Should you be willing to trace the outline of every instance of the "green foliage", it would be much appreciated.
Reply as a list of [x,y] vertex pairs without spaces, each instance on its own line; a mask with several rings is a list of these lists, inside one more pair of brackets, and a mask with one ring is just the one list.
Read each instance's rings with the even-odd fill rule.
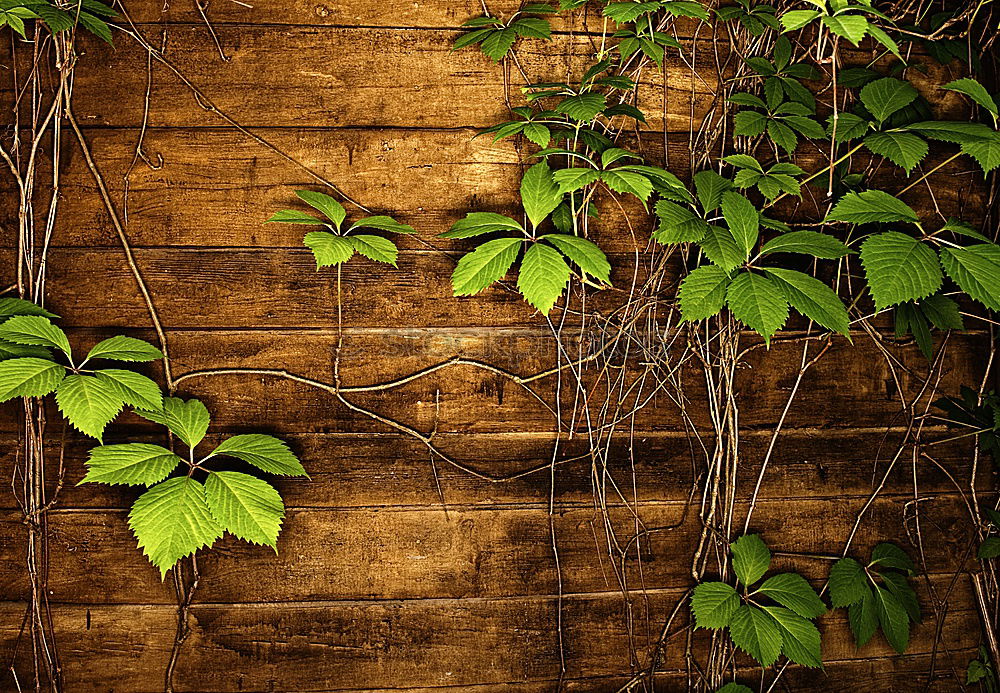
[[458,50],[467,46],[478,45],[484,54],[497,63],[508,55],[518,38],[549,39],[551,34],[550,23],[543,17],[557,11],[547,4],[527,4],[512,15],[509,21],[505,22],[498,18],[485,15],[468,20],[462,26],[468,30],[455,41],[452,50]]
[[908,579],[916,571],[913,562],[903,550],[891,543],[881,543],[872,550],[869,564],[863,565],[851,557],[846,557],[836,562],[831,569],[829,583],[831,603],[834,608],[848,608],[850,626],[858,647],[865,645],[879,628],[893,649],[902,654],[906,649],[909,641],[910,622],[919,623],[921,619],[919,603]]
[[947,424],[976,434],[980,448],[991,456],[995,464],[1000,466],[1000,399],[995,392],[986,393],[981,398],[975,390],[966,386],[962,386],[959,397],[943,397],[933,402],[934,406],[945,413],[944,419]]
[[806,667],[822,668],[820,634],[813,621],[827,611],[821,599],[805,579],[794,573],[783,573],[772,576],[753,589],[767,572],[771,561],[770,551],[759,535],[745,535],[731,544],[732,564],[741,591],[724,582],[703,582],[696,586],[692,594],[691,605],[696,628],[726,629],[734,644],[764,666],[770,666],[783,654],[791,661]]
[[387,216],[380,215],[360,218],[344,231],[342,227],[347,215],[344,207],[334,198],[324,193],[299,189],[295,194],[308,205],[321,214],[322,219],[298,210],[282,210],[275,213],[266,223],[290,223],[326,227],[326,231],[311,231],[304,236],[304,245],[312,251],[317,264],[317,269],[330,266],[336,266],[348,261],[357,253],[371,260],[396,266],[398,254],[397,246],[390,240],[381,236],[354,233],[361,229],[370,229],[395,234],[414,234],[414,229]]
[[0,0],[0,27],[8,26],[23,38],[26,38],[25,21],[36,20],[53,34],[72,30],[77,24],[109,44],[113,44],[111,28],[107,22],[117,16],[116,10],[96,0],[83,0],[55,3],[45,0]]

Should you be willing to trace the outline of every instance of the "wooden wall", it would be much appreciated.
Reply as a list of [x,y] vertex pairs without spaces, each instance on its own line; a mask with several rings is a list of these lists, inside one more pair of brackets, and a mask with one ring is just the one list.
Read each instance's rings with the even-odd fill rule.
[[[212,435],[264,429],[289,439],[312,477],[280,483],[289,511],[278,554],[225,539],[200,556],[201,581],[175,680],[177,691],[222,692],[391,690],[550,691],[561,674],[557,632],[558,586],[550,548],[547,474],[496,485],[439,465],[442,502],[425,447],[307,387],[256,375],[183,382],[182,394],[203,398],[214,413]],[[520,159],[514,146],[471,136],[505,115],[502,70],[475,51],[448,52],[460,22],[480,11],[473,0],[270,0],[250,9],[218,0],[209,10],[226,62],[190,3],[173,6],[162,25],[159,1],[129,3],[137,27],[157,46],[166,29],[168,57],[221,111],[372,208],[390,212],[431,238],[470,209],[504,210],[514,206]],[[175,75],[154,64],[143,149],[160,167],[135,166],[126,203],[123,182],[140,135],[147,80],[145,52],[121,34],[114,49],[87,40],[75,87],[75,110],[115,199],[169,337],[175,374],[211,367],[286,368],[307,377],[331,379],[336,326],[334,275],[317,271],[296,227],[261,224],[273,211],[290,205],[295,188],[318,187],[303,170],[203,108]],[[627,567],[639,590],[625,599],[603,563],[588,463],[561,466],[555,492],[564,597],[562,611],[567,688],[576,691],[614,691],[632,675],[631,649],[647,653],[671,607],[690,585],[690,555],[701,531],[694,513],[684,513],[692,481],[688,446],[677,412],[665,400],[641,417],[634,439],[616,444],[613,473],[634,480],[644,524],[677,529],[656,534]],[[173,590],[141,556],[124,520],[133,491],[78,487],[87,442],[73,439],[68,460],[68,486],[50,520],[50,590],[67,691],[159,691],[177,625]],[[776,551],[837,554],[903,426],[887,365],[871,341],[859,336],[853,348],[841,340],[808,377],[766,480],[754,524]],[[345,384],[377,382],[461,354],[529,374],[552,363],[552,344],[544,324],[513,295],[497,289],[467,300],[450,297],[451,257],[407,239],[397,269],[355,260],[345,267]],[[886,538],[903,538],[916,475],[930,578],[919,586],[927,606],[931,586],[947,604],[947,618],[917,627],[908,653],[896,657],[881,640],[856,651],[840,611],[823,617],[825,671],[788,670],[790,690],[954,690],[980,638],[968,579],[952,575],[967,560],[961,499],[943,472],[904,460],[869,513],[854,544],[860,553]],[[480,370],[454,367],[395,390],[358,397],[363,405],[426,432],[437,426],[437,443],[460,461],[497,474],[547,462],[553,440],[551,416],[525,393]],[[65,154],[59,220],[50,268],[51,305],[82,346],[119,330],[151,339],[149,317],[79,150],[71,145]],[[798,364],[799,346],[756,353],[741,379],[746,435],[741,488],[750,488]],[[0,641],[5,659],[21,625],[25,598],[20,516],[5,493],[0,526]],[[663,128],[676,161],[684,161],[689,113],[705,109],[712,90],[700,84],[691,102],[691,72],[676,60],[667,65],[666,119],[653,106],[648,151],[661,158]],[[590,48],[580,31],[523,45],[521,60],[531,74],[557,76]],[[941,389],[978,381],[983,334],[953,335]],[[672,642],[658,690],[683,689],[683,642]],[[927,365],[910,345],[895,353],[909,369],[902,386],[911,388]],[[942,465],[967,477],[968,445],[942,449]],[[2,418],[3,451],[9,467],[16,453],[15,411]],[[155,434],[136,419],[124,419],[109,432],[113,440]],[[827,561],[777,559],[822,583]],[[604,238],[622,264],[630,249],[612,223]],[[659,105],[663,79],[653,70],[644,98]],[[13,210],[4,204],[3,230],[13,229]],[[0,688],[14,690],[5,671]]]

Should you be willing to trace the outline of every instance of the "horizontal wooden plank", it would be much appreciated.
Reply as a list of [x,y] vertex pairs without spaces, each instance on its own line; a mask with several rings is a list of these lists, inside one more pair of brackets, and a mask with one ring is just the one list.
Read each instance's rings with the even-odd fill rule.
[[[199,554],[203,580],[199,600],[210,602],[268,602],[382,599],[473,598],[557,594],[559,584],[552,557],[549,522],[543,496],[532,507],[420,509],[293,510],[286,517],[277,555],[270,549],[228,539]],[[614,592],[620,588],[613,565],[621,565],[626,584],[633,590],[688,587],[692,569],[688,557],[694,554],[701,532],[701,521],[681,503],[645,503],[632,510],[612,505],[606,518],[593,507],[559,507],[555,523],[564,591],[569,593]],[[137,549],[123,511],[92,510],[49,513],[50,599],[61,603],[173,603],[172,583],[165,582]],[[794,517],[788,517],[788,500],[763,500],[754,515],[752,529],[764,535],[775,552],[836,555],[865,501],[864,497],[796,500]],[[920,510],[929,571],[940,573],[963,567],[970,542],[970,523],[960,499],[953,495],[922,494]],[[904,534],[904,508],[911,496],[879,497],[870,510],[856,540],[854,552],[862,555],[878,542]],[[22,525],[18,512],[7,512],[0,524],[0,594],[24,597]],[[826,579],[830,561],[782,558],[775,564],[818,580]],[[609,528],[627,553],[608,555],[606,532]],[[965,584],[949,603],[971,605],[973,599]],[[737,517],[744,516],[746,505],[737,506]],[[629,544],[638,531],[643,538]]]
[[[204,693],[365,689],[502,684],[550,681],[559,676],[559,651],[555,625],[556,603],[551,599],[489,601],[330,605],[273,605],[249,608],[193,607],[191,633],[179,662],[175,682],[178,690],[196,690]],[[61,634],[63,666],[67,688],[73,691],[94,681],[120,692],[155,691],[169,656],[176,620],[173,608],[149,606],[55,607],[55,630]],[[622,608],[619,596],[568,598],[563,603],[563,641],[569,679],[629,673],[629,640],[622,624]],[[837,661],[890,655],[890,649],[878,639],[857,654],[840,611],[824,617],[824,659]],[[979,642],[973,613],[957,610],[945,621],[943,634],[954,651],[966,653]],[[0,609],[0,634],[7,653],[20,624],[23,606],[10,602]],[[667,608],[679,595],[650,595],[651,634],[639,629],[637,646],[644,650]],[[918,626],[909,654],[928,654],[932,646],[932,625]],[[814,671],[797,680],[813,682],[809,690],[842,690],[822,672]],[[667,648],[667,670],[683,670],[682,638]],[[902,665],[897,671],[904,677],[911,669]]]

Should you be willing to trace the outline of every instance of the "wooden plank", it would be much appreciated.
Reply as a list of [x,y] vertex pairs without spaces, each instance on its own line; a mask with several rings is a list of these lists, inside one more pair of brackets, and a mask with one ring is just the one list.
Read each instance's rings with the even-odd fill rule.
[[[249,608],[193,607],[192,630],[177,668],[176,689],[209,693],[290,690],[370,689],[546,682],[558,676],[559,662],[554,599],[519,599],[492,601],[272,605]],[[165,668],[176,622],[174,608],[153,606],[55,607],[55,629],[61,634],[63,667],[68,690],[76,690],[95,680],[118,692],[153,691]],[[563,604],[565,654],[568,678],[604,676],[629,672],[629,641],[623,625],[620,597],[568,597]],[[840,661],[858,657],[840,611],[824,617],[824,659]],[[956,651],[966,653],[979,642],[974,613],[959,610],[945,620],[943,635]],[[9,602],[0,611],[0,631],[7,653],[20,623],[23,606]],[[909,653],[917,656],[930,652],[933,626],[918,626]],[[657,624],[676,595],[650,595],[651,616]],[[667,649],[667,668],[678,672],[683,666],[683,647],[680,642]],[[888,656],[891,651],[882,641],[875,641],[862,651],[861,657]],[[821,672],[811,672],[806,679],[838,691]],[[646,637],[643,630],[637,645],[645,647]]]
[[[198,600],[210,602],[266,602],[335,600],[456,599],[557,594],[559,582],[553,565],[548,515],[543,494],[529,506],[496,509],[487,507],[344,509],[302,509],[288,512],[277,552],[228,539],[198,554],[202,580]],[[689,587],[691,568],[688,556],[693,556],[701,534],[701,521],[680,502],[639,504],[636,513],[619,505],[610,507],[607,519],[592,507],[559,506],[555,526],[565,593],[616,592],[620,587],[613,565],[622,565],[622,577],[631,590]],[[174,603],[173,590],[137,549],[123,511],[54,511],[49,516],[50,600],[62,603]],[[754,515],[752,530],[764,534],[775,553],[835,555],[865,502],[864,497],[835,499],[797,499],[795,517],[788,517],[788,500],[763,500]],[[920,512],[929,571],[937,574],[961,568],[967,558],[971,525],[958,496],[923,493]],[[877,499],[862,524],[852,552],[864,556],[875,543],[904,534],[908,495]],[[18,512],[7,512],[0,524],[0,594],[24,599],[22,524]],[[775,568],[793,569],[819,582],[826,579],[831,561],[783,557],[775,561]],[[974,599],[963,581],[949,603],[971,609]],[[630,548],[626,556],[608,554],[606,532],[609,526],[620,546]],[[746,505],[740,504],[736,516],[743,517]],[[629,544],[638,531],[642,539]]]

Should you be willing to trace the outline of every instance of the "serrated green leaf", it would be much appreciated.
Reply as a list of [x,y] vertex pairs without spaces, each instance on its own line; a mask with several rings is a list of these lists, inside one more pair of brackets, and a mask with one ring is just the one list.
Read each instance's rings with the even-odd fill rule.
[[747,198],[738,193],[727,191],[722,194],[721,204],[723,216],[733,236],[748,257],[756,244],[759,234],[759,212]]
[[[870,122],[852,113],[841,112],[837,114],[837,124],[835,136],[835,142],[840,143],[863,137],[870,127]],[[830,116],[828,123],[827,132],[834,137],[834,131],[832,121],[833,116]]]
[[655,210],[660,222],[658,228],[652,236],[660,243],[667,244],[700,241],[709,228],[708,224],[690,209],[666,200],[660,200],[656,203]]
[[875,603],[875,597],[870,587],[866,583],[865,592],[859,602],[849,605],[849,624],[858,647],[865,645],[872,637],[878,627],[878,615]]
[[772,141],[786,151],[789,155],[793,154],[798,144],[798,139],[795,133],[791,128],[776,120],[769,120],[766,127],[768,135]]
[[283,441],[270,435],[258,434],[243,434],[230,437],[221,443],[209,456],[225,455],[239,459],[269,473],[288,476],[307,476],[305,470],[295,455]]
[[970,78],[961,78],[944,85],[940,88],[961,93],[967,96],[980,106],[989,112],[995,119],[999,116],[997,103],[985,88],[977,80]]
[[827,216],[827,221],[840,221],[858,224],[877,222],[886,223],[903,221],[917,224],[919,218],[912,208],[896,198],[880,190],[869,190],[860,193],[850,192],[844,195]]
[[66,371],[65,367],[50,360],[31,357],[10,359],[0,362],[0,402],[4,402],[16,397],[42,397],[54,391],[64,378]]
[[890,568],[907,572],[909,574],[913,574],[916,568],[911,558],[900,548],[893,543],[884,542],[875,546],[871,554],[871,565],[881,568]]
[[0,298],[0,319],[18,315],[31,316],[40,316],[54,319],[58,316],[29,301],[21,299],[20,298]]
[[738,266],[744,263],[747,259],[746,253],[728,229],[711,225],[699,243],[706,257],[713,263],[727,272],[731,271]]
[[784,13],[779,19],[783,28],[783,33],[799,29],[808,24],[821,15],[820,12],[813,10],[793,10]]
[[354,255],[355,249],[354,244],[350,237],[338,236],[329,232],[310,232],[304,236],[304,244],[312,250],[318,269],[328,266],[334,266],[347,261]]
[[525,232],[521,224],[507,216],[491,212],[472,212],[467,214],[465,218],[455,223],[449,231],[440,234],[440,238],[460,239],[474,237],[497,231],[510,231]]
[[653,191],[652,182],[645,176],[636,172],[623,170],[619,168],[601,172],[601,178],[608,187],[614,191],[623,194],[631,194],[636,196],[644,203],[648,200]]
[[143,340],[119,335],[101,341],[90,350],[86,359],[101,358],[131,362],[145,362],[163,358],[162,352],[157,348]]
[[733,558],[732,565],[738,579],[744,586],[749,586],[757,582],[766,572],[769,567],[771,559],[771,554],[760,535],[753,534],[740,537],[731,544]]
[[51,352],[48,348],[40,346],[22,345],[0,340],[0,360],[5,360],[15,358],[30,357],[51,360],[52,356]]
[[910,585],[906,576],[900,573],[891,571],[887,571],[880,574],[886,587],[890,593],[894,595],[906,612],[909,619],[916,623],[921,623],[921,612],[919,602],[913,589]]
[[518,287],[525,299],[533,306],[544,313],[548,313],[566,288],[571,274],[570,269],[558,251],[544,244],[534,243],[526,251],[521,263],[518,279]]
[[527,169],[521,181],[520,193],[525,213],[535,229],[563,201],[563,193],[560,187],[553,179],[552,173],[548,165],[544,160]]
[[204,437],[210,423],[210,414],[202,402],[193,398],[186,401],[176,397],[165,397],[163,401],[163,408],[159,410],[136,409],[136,414],[151,421],[164,425],[190,448],[196,447]]
[[523,133],[527,139],[542,148],[548,147],[551,140],[551,133],[548,127],[537,123],[527,123],[523,129]]
[[898,232],[886,232],[869,237],[861,246],[861,259],[877,310],[881,310],[897,304],[926,297],[937,291],[942,286],[943,276],[941,264],[931,248],[914,238]]
[[163,400],[160,388],[155,382],[145,376],[130,370],[112,369],[95,370],[94,376],[126,404],[139,408],[156,410],[162,408]]
[[30,315],[32,316],[15,316],[8,319],[0,325],[0,338],[16,344],[42,346],[58,349],[71,358],[71,348],[67,337],[63,331],[44,316]]
[[981,544],[977,552],[977,558],[980,560],[987,560],[1000,557],[1000,537],[988,537]]
[[551,28],[549,22],[544,19],[532,17],[518,19],[509,26],[519,36],[527,38],[549,39],[551,35]]
[[208,506],[213,517],[227,531],[245,541],[270,546],[276,550],[276,543],[284,515],[284,507],[279,493],[268,482],[240,472],[224,471],[211,473],[205,483],[205,492]]
[[337,229],[340,228],[346,216],[346,212],[343,206],[335,199],[328,194],[313,191],[303,190],[299,190],[294,193],[306,203],[323,214],[328,219],[332,222]]
[[114,387],[96,377],[87,375],[71,374],[64,378],[56,390],[56,402],[61,413],[66,417],[70,424],[83,433],[100,441],[106,426],[121,412],[124,403]]
[[359,234],[347,237],[351,242],[358,253],[372,260],[396,266],[398,254],[398,249],[393,242],[383,237],[374,235]]
[[593,93],[587,93],[566,97],[556,107],[557,112],[562,113],[579,122],[591,122],[606,106],[606,99],[603,94]]
[[928,320],[938,329],[942,330],[955,329],[960,330],[965,328],[958,304],[950,298],[941,294],[935,294],[919,302],[919,309]]
[[804,254],[823,259],[838,259],[854,252],[849,247],[830,235],[812,231],[795,231],[783,234],[765,243],[761,250],[761,255],[766,255],[781,252]]
[[321,226],[330,226],[332,222],[323,220],[301,211],[297,210],[279,210],[272,215],[265,223],[287,223],[308,225]]
[[370,228],[403,235],[415,234],[416,230],[409,225],[403,224],[388,216],[380,215],[360,219],[353,224],[347,232],[350,232],[360,228]]
[[972,141],[963,142],[961,145],[962,152],[974,158],[981,167],[985,174],[1000,166],[1000,133],[993,133],[991,137]]
[[781,607],[765,606],[764,611],[777,623],[781,636],[781,651],[791,661],[810,668],[822,668],[821,639],[820,632],[812,622],[788,609]]
[[594,169],[579,167],[563,169],[558,170],[553,173],[553,178],[559,187],[560,192],[564,194],[575,191],[599,180],[601,176],[600,172]]
[[764,581],[756,591],[765,595],[804,618],[814,619],[826,613],[825,605],[810,585],[802,576],[795,573],[782,573],[771,577]]
[[156,445],[140,443],[97,446],[92,449],[86,464],[88,474],[78,483],[103,483],[111,485],[140,485],[147,486],[158,483],[167,477],[183,460],[166,448]]
[[697,196],[704,212],[708,213],[718,208],[721,202],[723,193],[732,187],[731,182],[714,171],[706,170],[694,174],[693,179]]
[[583,272],[592,276],[604,284],[611,285],[610,276],[611,267],[604,252],[594,243],[581,237],[567,234],[549,234],[541,237],[542,239],[552,244],[573,262],[577,264]]
[[831,603],[834,608],[857,604],[869,593],[868,580],[864,567],[852,558],[842,558],[835,563],[831,569],[829,583]]
[[929,150],[927,142],[918,136],[911,133],[901,132],[876,132],[866,136],[864,140],[865,146],[874,153],[885,157],[898,166],[904,169],[908,176],[922,159],[927,156]]
[[498,30],[491,30],[480,43],[482,52],[487,56],[491,58],[494,62],[498,62],[507,55],[517,38],[517,34],[511,27]]
[[850,338],[849,327],[849,315],[843,303],[832,289],[818,280],[802,272],[779,268],[765,268],[765,271],[774,282],[788,303],[800,313],[825,328]]
[[705,582],[696,586],[692,594],[691,605],[696,627],[714,629],[722,628],[728,625],[731,617],[740,604],[740,597],[732,586],[721,582]]
[[729,624],[729,631],[733,643],[763,666],[768,667],[776,661],[781,652],[782,640],[782,634],[775,620],[761,609],[742,603],[731,617]]
[[857,15],[840,15],[838,16],[824,16],[821,20],[831,32],[848,40],[856,47],[861,43],[869,28],[869,23],[863,16]]
[[684,321],[698,321],[717,315],[722,309],[725,302],[726,292],[731,280],[726,271],[716,265],[705,265],[695,269],[684,279],[679,288],[678,299]]
[[774,333],[784,325],[788,317],[788,302],[772,281],[760,275],[745,272],[738,275],[728,287],[726,298],[726,302],[735,317],[762,336],[768,346]]
[[918,97],[919,93],[910,83],[890,77],[885,77],[866,84],[860,92],[860,99],[865,107],[880,124],[890,116],[908,105]]
[[873,589],[875,608],[882,631],[893,648],[901,655],[906,649],[909,638],[909,621],[906,611],[895,595],[876,584]]
[[962,248],[941,248],[940,259],[945,271],[956,284],[972,298],[994,311],[1000,311],[1000,246],[991,243],[975,245]]
[[207,504],[204,487],[200,482],[186,476],[169,479],[154,486],[141,495],[135,502],[129,515],[129,525],[137,537],[139,546],[150,560],[161,571],[161,578],[165,578],[166,572],[182,558],[192,554],[202,547],[210,545],[223,534],[223,529],[211,514]]
[[503,278],[516,259],[523,240],[517,238],[502,238],[487,241],[460,259],[452,276],[454,296],[463,296],[476,294],[495,282]]

